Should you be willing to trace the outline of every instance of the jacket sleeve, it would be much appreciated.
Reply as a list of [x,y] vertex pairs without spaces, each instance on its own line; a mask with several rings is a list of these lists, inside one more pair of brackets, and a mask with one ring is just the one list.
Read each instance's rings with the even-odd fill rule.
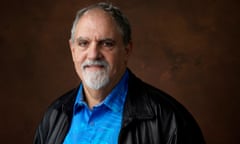
[[[167,144],[205,144],[205,141],[201,131],[198,125],[191,115],[185,115],[184,119],[180,120],[174,119],[170,120],[172,121],[172,130],[170,129],[168,140]],[[179,117],[182,118],[184,117]]]
[[49,123],[48,123],[50,115],[50,111],[48,111],[44,114],[43,118],[37,128],[35,134],[33,142],[35,144],[45,144],[46,142],[47,137],[49,129]]

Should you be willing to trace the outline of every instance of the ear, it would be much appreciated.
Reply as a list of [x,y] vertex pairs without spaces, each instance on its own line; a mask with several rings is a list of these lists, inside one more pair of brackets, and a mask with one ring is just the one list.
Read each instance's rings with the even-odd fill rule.
[[71,51],[73,62],[74,60],[75,62],[76,58],[75,54],[76,56],[75,51],[74,44],[72,40],[70,38],[69,42],[69,46]]
[[133,46],[132,41],[130,41],[125,48],[125,50],[127,58],[128,59],[132,52]]
[[127,64],[129,58],[132,52],[133,47],[132,42],[131,40],[125,47],[126,56],[124,62],[125,60],[125,64]]

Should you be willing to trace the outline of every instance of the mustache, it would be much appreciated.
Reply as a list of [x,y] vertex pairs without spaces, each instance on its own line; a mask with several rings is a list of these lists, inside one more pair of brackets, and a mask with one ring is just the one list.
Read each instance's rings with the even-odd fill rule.
[[81,68],[84,69],[89,66],[100,66],[106,68],[109,66],[108,63],[104,60],[86,60],[86,62],[85,60],[83,64],[82,62]]

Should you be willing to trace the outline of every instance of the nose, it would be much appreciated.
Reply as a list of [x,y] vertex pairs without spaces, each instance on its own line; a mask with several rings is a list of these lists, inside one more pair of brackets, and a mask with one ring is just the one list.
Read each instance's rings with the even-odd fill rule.
[[97,45],[98,44],[92,43],[90,47],[88,49],[88,55],[87,55],[89,60],[93,60],[100,59],[102,56],[100,49]]

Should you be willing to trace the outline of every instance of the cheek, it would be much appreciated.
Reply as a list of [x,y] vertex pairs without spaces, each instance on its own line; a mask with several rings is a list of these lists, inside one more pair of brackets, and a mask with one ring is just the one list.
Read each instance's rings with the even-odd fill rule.
[[128,57],[125,51],[121,51],[117,56],[117,60],[116,60],[119,65],[121,66],[125,66],[127,62],[128,58]]
[[76,70],[79,74],[81,71],[81,65],[84,61],[84,57],[83,53],[80,53],[80,52],[76,50],[77,51],[74,51],[73,55],[74,59],[73,60],[75,67]]
[[124,53],[119,53],[119,54],[114,55],[110,57],[109,56],[108,62],[114,73],[116,73],[120,71],[121,71],[122,68],[125,67],[126,63],[125,62],[126,56],[122,54]]
[[82,63],[84,60],[84,53],[77,50],[75,50],[74,54],[73,52],[74,58],[74,62],[77,63]]
[[82,62],[80,61],[74,61],[74,64],[75,70],[79,78],[82,79],[82,70],[81,66]]

